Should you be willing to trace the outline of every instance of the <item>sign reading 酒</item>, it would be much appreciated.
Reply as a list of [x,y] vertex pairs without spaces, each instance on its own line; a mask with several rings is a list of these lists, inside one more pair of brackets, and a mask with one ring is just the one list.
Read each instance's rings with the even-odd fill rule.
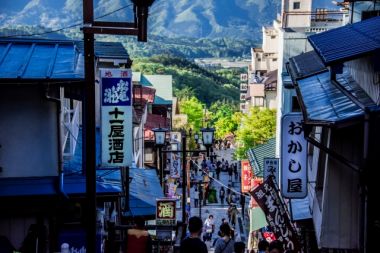
[[278,189],[273,180],[273,177],[270,177],[260,185],[251,191],[250,193],[264,212],[266,219],[268,223],[275,235],[277,239],[283,243],[287,249],[292,249],[296,251],[300,251],[300,246],[297,233],[295,228],[291,222],[289,215],[287,211],[286,206],[280,197],[278,191]]
[[252,182],[253,175],[252,174],[252,169],[248,160],[242,160],[241,163],[241,188],[243,193],[248,192],[251,190],[252,186],[251,182]]
[[279,159],[277,158],[264,158],[264,173],[263,171],[264,176],[264,180],[265,180],[270,176],[274,176],[275,180],[274,181],[278,184],[279,184],[279,180],[278,182],[279,176]]
[[281,130],[282,134],[281,143],[281,191],[283,196],[287,198],[304,198],[307,194],[307,142],[304,137],[304,133],[302,123],[302,114],[287,114],[282,119]]
[[161,226],[172,226],[176,224],[176,200],[174,199],[157,199],[156,202],[156,225]]
[[123,70],[117,69],[100,69],[101,79],[101,134],[102,138],[101,147],[101,157],[102,165],[109,166],[131,166],[132,160],[132,88],[131,81],[132,73],[130,69]]

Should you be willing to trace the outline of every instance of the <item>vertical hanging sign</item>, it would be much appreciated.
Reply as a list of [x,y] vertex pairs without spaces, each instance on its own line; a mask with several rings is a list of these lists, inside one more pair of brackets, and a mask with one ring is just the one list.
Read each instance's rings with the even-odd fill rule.
[[101,143],[101,162],[103,166],[113,166],[117,167],[122,166],[131,166],[132,162],[132,81],[131,83],[132,73],[130,69],[123,70],[119,69],[100,69],[101,81],[101,90],[100,94],[101,98]]
[[245,193],[251,191],[252,186],[251,182],[252,182],[253,175],[252,174],[252,169],[248,160],[242,160],[241,163],[241,188],[243,193]]
[[304,137],[304,133],[302,123],[302,115],[293,113],[283,116],[281,126],[281,131],[282,135],[281,142],[281,191],[283,196],[287,198],[303,198],[307,196],[307,142]]
[[274,180],[277,185],[279,185],[279,180],[278,182],[279,176],[279,159],[277,158],[264,158],[264,180],[265,180],[270,176],[274,176]]

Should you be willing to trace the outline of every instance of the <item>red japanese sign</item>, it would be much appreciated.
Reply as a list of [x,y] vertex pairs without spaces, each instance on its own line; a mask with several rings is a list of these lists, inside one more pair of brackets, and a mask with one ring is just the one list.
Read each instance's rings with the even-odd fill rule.
[[253,176],[252,173],[252,169],[248,160],[242,160],[241,163],[241,188],[243,193],[248,192],[251,190],[252,186],[252,180],[251,180]]
[[286,249],[292,249],[300,252],[300,246],[297,233],[295,228],[291,222],[288,211],[286,206],[282,200],[279,195],[279,191],[273,180],[273,177],[270,177],[260,185],[250,192],[250,193],[264,212],[268,223],[275,235],[277,239],[283,243]]
[[176,200],[174,199],[157,199],[156,206],[156,224],[159,225],[175,225],[176,217]]

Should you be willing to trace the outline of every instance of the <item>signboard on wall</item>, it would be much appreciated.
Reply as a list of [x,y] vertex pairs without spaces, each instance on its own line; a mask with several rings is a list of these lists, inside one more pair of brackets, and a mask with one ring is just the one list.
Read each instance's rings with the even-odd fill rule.
[[132,73],[130,69],[123,70],[117,69],[100,69],[101,81],[101,85],[100,94],[101,98],[100,102],[101,108],[101,162],[103,166],[113,167],[128,166],[132,166],[132,87],[131,83]]
[[157,199],[156,202],[156,225],[161,226],[171,226],[176,225],[176,200],[174,199]]
[[252,180],[253,176],[252,173],[252,169],[248,160],[242,160],[241,163],[241,188],[243,193],[249,192],[251,190],[252,186]]
[[274,233],[277,239],[284,243],[286,248],[296,250],[300,250],[300,246],[296,230],[290,219],[289,214],[284,203],[280,197],[278,189],[273,180],[273,177],[270,177],[260,185],[250,192],[253,197],[264,213],[267,221],[271,229]]
[[264,180],[266,180],[269,176],[273,176],[275,179],[276,184],[279,185],[279,159],[277,158],[264,158],[264,170],[263,172],[264,176]]
[[248,89],[248,84],[246,83],[241,83],[240,86],[240,90],[243,91],[247,91]]
[[241,93],[240,96],[240,100],[244,100],[242,101],[246,100],[246,95],[248,94],[245,93]]
[[244,74],[240,74],[240,81],[243,82],[247,82],[248,80],[248,74],[246,73],[242,73]]
[[307,142],[304,137],[304,133],[302,123],[302,115],[299,113],[293,113],[283,116],[281,126],[281,191],[283,196],[287,198],[303,198],[307,196]]

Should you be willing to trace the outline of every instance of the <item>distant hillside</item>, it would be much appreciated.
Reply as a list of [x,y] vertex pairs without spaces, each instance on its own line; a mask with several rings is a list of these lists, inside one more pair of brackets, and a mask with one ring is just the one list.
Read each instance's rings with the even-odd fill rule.
[[204,69],[185,59],[161,55],[148,58],[135,58],[132,67],[134,71],[139,71],[145,74],[169,74],[173,75],[174,95],[179,97],[195,95],[200,101],[209,105],[218,100],[226,100],[237,103],[239,99],[239,82],[240,74],[244,70],[236,70],[222,69],[214,71],[211,71]]

